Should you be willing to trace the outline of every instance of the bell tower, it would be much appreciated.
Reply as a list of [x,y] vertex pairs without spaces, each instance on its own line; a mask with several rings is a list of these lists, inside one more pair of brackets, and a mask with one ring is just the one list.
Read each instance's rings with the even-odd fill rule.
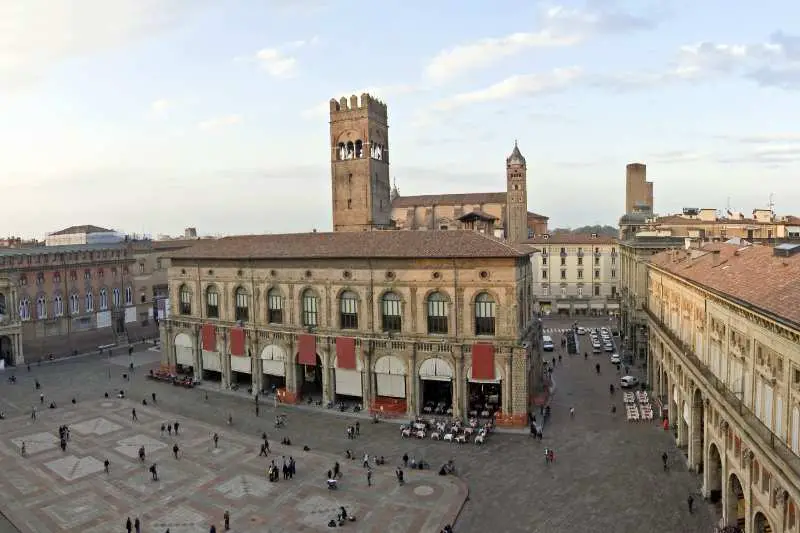
[[365,93],[359,98],[353,94],[349,99],[343,97],[338,101],[333,98],[330,102],[330,131],[333,227],[334,231],[366,231],[391,228],[391,213],[387,105]]
[[528,239],[527,208],[527,200],[526,161],[519,149],[516,140],[513,150],[507,160],[507,196],[505,230],[506,239],[513,243],[519,243]]

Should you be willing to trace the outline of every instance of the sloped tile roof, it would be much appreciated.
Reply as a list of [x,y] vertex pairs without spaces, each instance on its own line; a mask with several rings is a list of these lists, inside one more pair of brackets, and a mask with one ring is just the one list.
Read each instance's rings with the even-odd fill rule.
[[56,232],[50,233],[50,235],[84,234],[99,233],[110,232],[114,230],[112,230],[93,225],[81,225],[77,226],[72,226]]

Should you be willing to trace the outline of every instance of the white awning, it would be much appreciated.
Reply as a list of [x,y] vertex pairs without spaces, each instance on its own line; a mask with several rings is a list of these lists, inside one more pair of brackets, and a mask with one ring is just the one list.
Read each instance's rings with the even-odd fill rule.
[[424,380],[428,380],[449,381],[453,379],[454,374],[453,369],[449,362],[437,357],[426,359],[421,365],[419,373],[419,377]]
[[604,308],[604,304],[600,303],[592,303],[591,306],[592,309],[602,309]]
[[607,308],[612,309],[619,309],[619,304],[617,303],[609,303],[608,305],[607,303]]
[[386,355],[378,359],[375,363],[374,368],[374,373],[379,374],[401,375],[403,376],[407,375],[407,366],[403,360],[396,356]]
[[585,302],[577,302],[579,303],[575,303],[573,307],[576,309],[587,309],[589,304]]

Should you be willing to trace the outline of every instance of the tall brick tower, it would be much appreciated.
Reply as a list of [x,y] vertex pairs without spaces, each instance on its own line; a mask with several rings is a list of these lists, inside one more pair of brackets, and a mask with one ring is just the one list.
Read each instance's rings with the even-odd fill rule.
[[507,198],[505,228],[506,239],[513,243],[518,243],[528,239],[527,211],[527,200],[526,161],[519,149],[516,140],[514,148],[507,160]]
[[332,98],[330,105],[331,167],[333,224],[334,231],[365,231],[391,228],[391,213],[387,106],[364,92],[360,99],[354,95],[349,98],[343,97],[338,101]]

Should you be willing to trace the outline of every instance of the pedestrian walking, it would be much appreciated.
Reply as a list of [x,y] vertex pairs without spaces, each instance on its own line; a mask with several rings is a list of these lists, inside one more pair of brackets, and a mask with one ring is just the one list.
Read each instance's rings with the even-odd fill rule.
[[175,435],[177,436],[179,433],[179,422],[177,421],[175,421],[173,425]]
[[356,421],[355,426],[355,435],[358,436],[360,435],[360,425],[359,421]]
[[230,528],[230,514],[228,510],[227,509],[224,513],[223,517],[224,523],[224,530],[229,532]]
[[31,412],[31,420],[35,422],[36,420],[37,413],[36,408],[34,405]]
[[690,494],[687,499],[688,509],[689,513],[692,514],[693,512],[693,507],[694,499],[692,495]]
[[152,480],[154,481],[158,481],[157,465],[154,462],[149,469],[150,472],[152,476]]
[[177,443],[173,445],[173,454],[175,459],[178,459],[179,457],[179,447]]
[[141,533],[141,523],[138,517],[134,519],[134,527],[135,533]]
[[255,409],[255,416],[258,417],[260,412],[259,406],[256,402]]
[[575,411],[574,407],[571,407],[570,410],[570,417],[574,419]]
[[611,408],[611,412],[612,416],[615,416],[616,410],[616,405],[612,405]]
[[44,395],[42,392],[40,395],[40,404],[44,405]]
[[668,456],[666,452],[664,452],[661,457],[662,459],[663,466],[663,470],[666,472],[668,469]]
[[126,521],[125,526],[127,533],[131,533],[132,531],[133,525],[130,517],[128,517]]
[[172,424],[168,424],[167,427],[168,435],[171,436],[172,434]]
[[156,394],[154,391],[151,395],[152,401],[155,405],[157,403],[156,398]]
[[22,457],[26,457],[26,453],[27,454],[25,442],[23,441],[21,444],[21,451],[20,449],[21,455]]
[[368,468],[366,476],[368,487],[371,487],[372,485],[372,470]]
[[265,443],[262,443],[260,448],[259,457],[262,456],[268,457],[267,451]]
[[131,414],[132,420],[133,421],[138,421],[137,413],[135,408],[132,408]]
[[598,362],[595,366],[597,375],[600,375],[600,365]]
[[214,447],[215,449],[218,448],[219,435],[216,433],[214,433],[213,436]]
[[162,423],[160,427],[160,431],[162,438],[166,428],[165,424]]

